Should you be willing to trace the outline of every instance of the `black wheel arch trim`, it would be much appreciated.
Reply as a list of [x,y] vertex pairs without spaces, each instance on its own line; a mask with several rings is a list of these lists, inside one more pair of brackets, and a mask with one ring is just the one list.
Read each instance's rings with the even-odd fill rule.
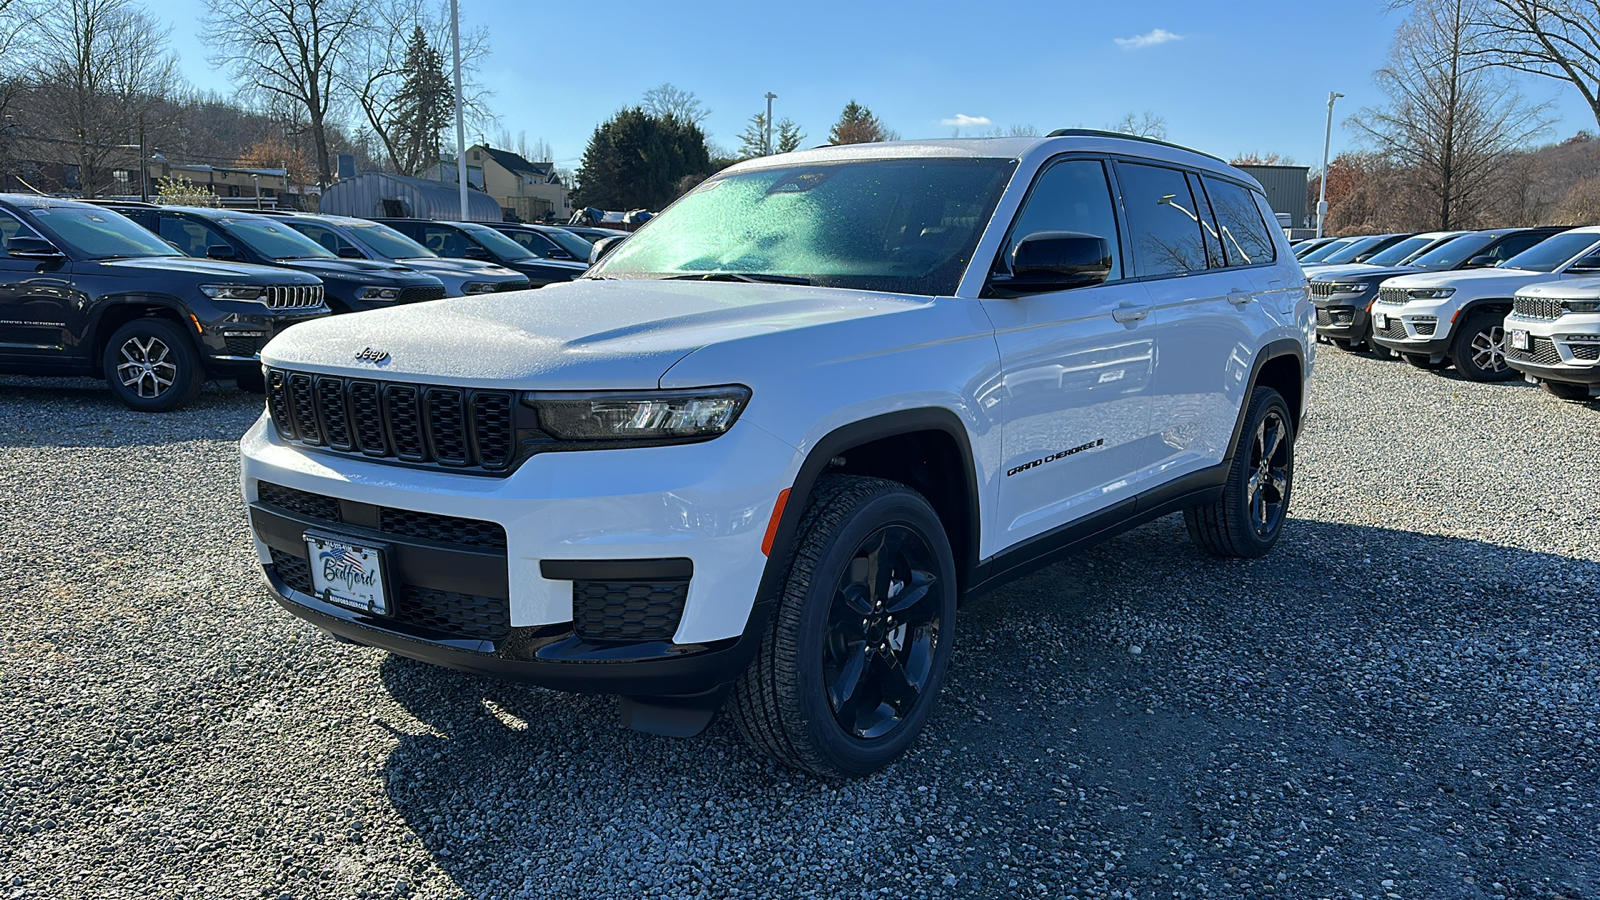
[[[96,347],[100,346],[101,328],[106,313],[110,310],[131,306],[139,306],[166,309],[175,313],[186,334],[191,334],[191,343],[195,342],[191,333],[193,325],[185,319],[192,313],[189,307],[177,298],[159,294],[125,294],[104,297],[96,301],[84,334],[83,342],[85,346]],[[197,344],[195,352],[202,352]]]
[[1250,398],[1258,384],[1260,375],[1267,363],[1279,358],[1292,357],[1296,360],[1302,384],[1302,395],[1300,399],[1300,409],[1290,409],[1294,426],[1297,432],[1305,410],[1304,382],[1306,369],[1304,348],[1299,340],[1284,338],[1267,343],[1256,355],[1237,415],[1229,445],[1228,453],[1221,464],[1225,467],[1232,462],[1234,454],[1239,446],[1250,404]]

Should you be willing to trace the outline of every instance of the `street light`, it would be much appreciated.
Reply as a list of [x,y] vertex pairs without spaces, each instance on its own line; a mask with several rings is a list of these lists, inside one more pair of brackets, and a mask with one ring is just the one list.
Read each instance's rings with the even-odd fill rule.
[[460,221],[469,221],[468,187],[465,154],[464,114],[460,46],[460,28],[458,0],[451,0],[451,13],[454,75],[455,111],[457,142],[457,166],[460,214]]
[[765,94],[767,102],[767,106],[764,155],[771,155],[773,150],[772,139],[772,102],[778,96],[770,91]]
[[1330,92],[1327,104],[1327,122],[1325,132],[1325,141],[1321,179],[1319,187],[1319,198],[1317,206],[1317,217],[1316,238],[1322,238],[1324,229],[1324,223],[1328,208],[1326,198],[1332,118],[1335,100],[1346,95],[1335,92]]

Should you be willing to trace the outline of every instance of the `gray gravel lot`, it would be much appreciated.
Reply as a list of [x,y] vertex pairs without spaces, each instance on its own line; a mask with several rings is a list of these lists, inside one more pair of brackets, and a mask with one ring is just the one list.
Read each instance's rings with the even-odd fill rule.
[[441,670],[330,641],[271,602],[251,557],[236,482],[235,439],[258,413],[259,399],[211,385],[194,408],[160,417],[127,412],[92,382],[0,381],[0,898],[229,897],[1263,897],[1600,897],[1600,624],[1599,407],[1566,404],[1522,384],[1484,385],[1322,348],[1286,540],[1261,562],[1222,562],[1198,555],[1171,517],[984,597],[963,610],[954,669],[939,711],[914,753],[885,773],[849,784],[816,782],[748,753],[726,722],[688,742],[621,731],[612,700],[567,696]]

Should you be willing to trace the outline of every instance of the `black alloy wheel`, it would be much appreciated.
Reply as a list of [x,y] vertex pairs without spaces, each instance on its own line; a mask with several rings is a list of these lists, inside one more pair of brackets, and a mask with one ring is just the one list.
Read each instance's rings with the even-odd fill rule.
[[1276,534],[1281,527],[1286,512],[1289,495],[1289,470],[1292,465],[1289,437],[1290,427],[1283,410],[1269,408],[1261,419],[1251,443],[1246,488],[1252,526],[1258,537],[1265,539]]
[[1295,427],[1288,405],[1276,390],[1258,386],[1251,395],[1239,441],[1228,465],[1228,475],[1219,498],[1210,503],[1185,510],[1185,521],[1192,543],[1212,555],[1235,558],[1260,558],[1273,547],[1283,531],[1293,487]]
[[104,375],[110,388],[126,405],[141,411],[162,412],[175,409],[193,400],[202,389],[204,377],[199,357],[186,333],[176,324],[163,319],[141,318],[127,323],[116,330],[107,342],[102,361]]

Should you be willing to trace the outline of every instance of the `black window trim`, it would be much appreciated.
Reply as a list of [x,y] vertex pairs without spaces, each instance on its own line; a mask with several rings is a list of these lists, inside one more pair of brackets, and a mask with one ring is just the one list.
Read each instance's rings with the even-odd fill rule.
[[[1232,183],[1252,194],[1261,193],[1240,179],[1217,173],[1156,159],[1118,154],[1110,154],[1105,158],[1113,164],[1110,168],[1114,170],[1119,164],[1140,165],[1170,169],[1182,173],[1199,175],[1204,185],[1204,178],[1211,177]],[[1283,255],[1274,238],[1274,258],[1270,261],[1241,266],[1227,266],[1223,268],[1210,268],[1173,274],[1139,275],[1124,278],[1116,283],[1135,282],[1146,282],[1193,277],[1229,271],[1276,267]],[[1119,205],[1123,205],[1123,199],[1119,185],[1116,192],[1116,198]],[[1273,226],[1269,226],[1269,237]],[[1122,224],[1124,230],[1129,226]],[[1125,215],[1121,218],[1126,221]]]
[[[1119,269],[1123,277],[1102,284],[1121,284],[1136,280],[1127,276],[1131,271],[1128,252],[1129,236],[1128,225],[1122,207],[1120,188],[1116,179],[1111,155],[1084,151],[1071,151],[1052,156],[1039,166],[1009,223],[994,257],[988,264],[980,298],[991,297],[992,278],[996,273],[996,267],[1005,256],[1021,219],[1040,182],[1049,171],[1061,163],[1075,161],[1092,161],[1100,163],[1107,182],[1112,213],[1117,227]],[[1008,259],[1005,264],[1005,271],[1009,272],[1010,267]]]

